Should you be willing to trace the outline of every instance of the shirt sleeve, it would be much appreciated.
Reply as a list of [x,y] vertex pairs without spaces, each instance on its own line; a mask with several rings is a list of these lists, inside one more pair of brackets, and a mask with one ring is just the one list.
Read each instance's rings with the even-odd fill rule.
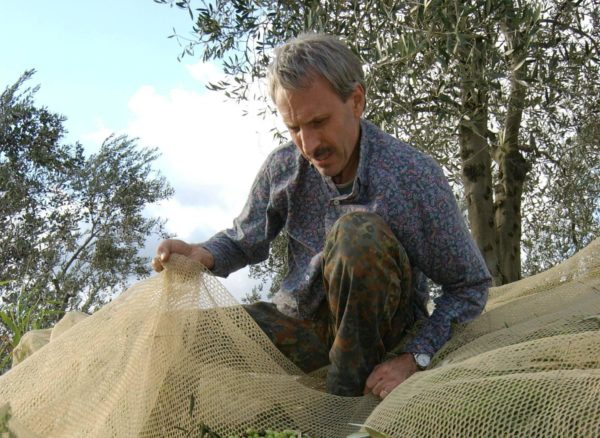
[[416,239],[413,243],[414,262],[425,275],[442,286],[442,295],[435,300],[435,309],[432,315],[418,323],[414,335],[403,347],[405,352],[424,353],[432,356],[450,339],[452,325],[464,323],[473,319],[481,313],[486,304],[490,280],[490,275],[482,256],[467,228],[450,187],[439,165],[431,160],[430,165],[419,180],[420,193],[415,202],[415,208],[420,224],[415,231]]
[[232,227],[216,234],[208,240],[199,244],[213,254],[215,262],[212,273],[221,277],[226,277],[231,273],[249,264],[254,264],[265,260],[269,253],[269,244],[277,235],[283,227],[284,221],[280,208],[276,208],[274,200],[277,195],[272,192],[271,172],[268,164],[274,162],[271,155],[263,164],[255,179],[245,205],[239,216],[235,218]]

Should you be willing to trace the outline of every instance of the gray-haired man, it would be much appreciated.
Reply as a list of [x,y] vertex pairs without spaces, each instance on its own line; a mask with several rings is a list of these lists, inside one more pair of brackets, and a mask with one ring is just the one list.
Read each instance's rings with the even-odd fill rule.
[[[326,389],[333,394],[353,396],[371,392],[383,398],[418,369],[426,369],[432,356],[449,339],[451,323],[463,323],[477,316],[485,306],[490,275],[459,213],[454,197],[439,166],[430,158],[385,133],[361,118],[365,107],[364,75],[360,62],[345,45],[332,36],[308,33],[277,48],[269,72],[270,94],[293,140],[272,152],[259,171],[245,207],[232,226],[199,245],[191,245],[178,240],[167,240],[160,243],[153,265],[158,272],[171,253],[184,254],[203,263],[217,275],[224,276],[246,265],[259,262],[267,258],[270,241],[283,229],[289,236],[289,271],[273,301],[245,307],[282,352],[307,371],[329,364]],[[423,274],[442,286],[443,295],[436,300],[436,310],[429,316],[424,308],[428,297],[422,287]]]

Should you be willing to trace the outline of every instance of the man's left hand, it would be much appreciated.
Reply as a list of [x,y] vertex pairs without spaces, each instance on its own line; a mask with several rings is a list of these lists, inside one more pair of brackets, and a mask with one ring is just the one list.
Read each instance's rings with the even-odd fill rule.
[[388,360],[376,366],[371,373],[368,378],[365,385],[364,394],[372,393],[377,396],[383,399],[389,395],[395,387],[402,383],[418,370],[414,357],[411,353],[404,353],[396,357]]

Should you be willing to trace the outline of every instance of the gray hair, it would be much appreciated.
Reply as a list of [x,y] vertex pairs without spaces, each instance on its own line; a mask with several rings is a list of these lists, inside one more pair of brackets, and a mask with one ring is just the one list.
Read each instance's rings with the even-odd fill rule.
[[348,99],[358,84],[365,88],[364,75],[360,61],[347,46],[334,36],[320,33],[305,33],[275,49],[275,56],[268,69],[269,95],[275,103],[276,93],[281,88],[288,90],[296,90],[309,87],[314,75],[320,75],[328,81],[336,93],[344,102]]

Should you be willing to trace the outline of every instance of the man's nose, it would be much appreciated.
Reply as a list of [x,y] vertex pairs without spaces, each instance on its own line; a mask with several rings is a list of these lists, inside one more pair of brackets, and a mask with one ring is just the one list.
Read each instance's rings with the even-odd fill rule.
[[313,155],[312,154],[319,145],[319,138],[318,134],[314,129],[306,128],[301,130],[301,137],[303,149],[305,153],[309,156]]

